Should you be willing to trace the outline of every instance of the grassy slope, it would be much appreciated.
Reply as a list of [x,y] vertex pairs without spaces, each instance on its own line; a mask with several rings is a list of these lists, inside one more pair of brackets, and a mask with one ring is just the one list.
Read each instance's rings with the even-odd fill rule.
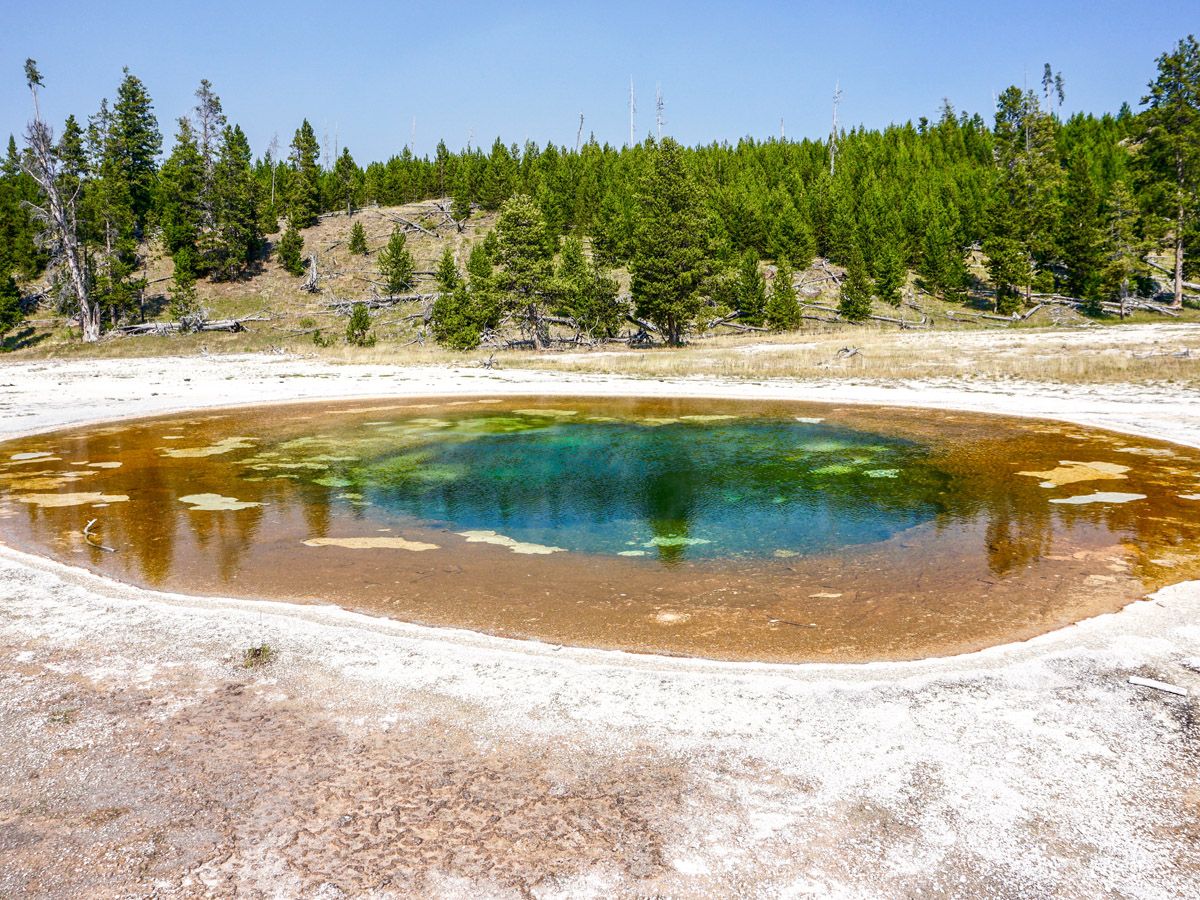
[[[880,323],[855,326],[806,322],[801,331],[775,336],[758,332],[709,334],[684,351],[662,350],[581,354],[508,354],[503,364],[662,376],[704,373],[732,377],[912,377],[984,375],[1070,381],[1175,380],[1200,384],[1200,340],[1172,332],[1169,353],[1150,339],[1118,342],[1115,349],[1098,336],[1087,353],[1049,337],[1037,343],[978,340],[983,331],[1009,336],[1054,326],[1103,328],[1062,307],[1047,307],[1019,325],[951,323],[944,313],[965,310],[922,296],[921,305],[935,317],[933,331],[905,331]],[[494,225],[494,214],[476,214],[462,233],[444,221],[432,202],[390,208],[365,208],[351,217],[335,212],[304,232],[305,252],[318,254],[322,293],[314,295],[299,290],[300,282],[269,259],[251,276],[235,282],[197,284],[199,300],[212,319],[267,314],[271,321],[252,324],[247,332],[113,338],[87,348],[58,319],[37,318],[8,342],[16,357],[91,356],[124,357],[279,350],[320,354],[325,359],[405,363],[475,363],[485,352],[455,354],[415,342],[420,331],[419,305],[411,304],[374,312],[374,330],[380,342],[372,349],[314,347],[310,330],[341,337],[346,315],[329,308],[330,299],[361,299],[380,292],[377,256],[400,215],[437,232],[437,237],[410,231],[407,241],[419,272],[431,273],[449,245],[463,268],[472,242],[479,239]],[[149,248],[146,272],[150,287],[147,306],[152,318],[164,319],[172,261],[155,248]],[[370,252],[364,257],[349,255],[346,245],[353,222],[363,223]],[[836,305],[836,287],[828,280],[801,292],[802,299]],[[877,314],[915,319],[916,312],[877,305]],[[850,360],[837,360],[836,351],[847,344],[863,350]],[[1125,324],[1167,321],[1152,313],[1138,313]],[[416,292],[432,291],[432,276],[419,275]],[[825,272],[813,268],[800,279],[815,283]],[[1200,322],[1200,313],[1189,309],[1179,321]],[[1170,352],[1190,350],[1189,357],[1170,356]]]

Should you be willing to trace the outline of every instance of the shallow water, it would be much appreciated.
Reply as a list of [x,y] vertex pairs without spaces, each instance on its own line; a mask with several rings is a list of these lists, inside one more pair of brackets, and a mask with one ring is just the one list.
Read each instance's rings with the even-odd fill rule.
[[175,416],[48,435],[0,445],[0,536],[9,543],[133,582],[179,591],[327,602],[413,621],[474,628],[502,635],[633,650],[772,660],[908,658],[956,652],[1025,637],[1125,604],[1159,585],[1196,576],[1200,523],[1200,455],[1184,448],[1051,423],[924,411],[739,401],[488,399],[308,404]]

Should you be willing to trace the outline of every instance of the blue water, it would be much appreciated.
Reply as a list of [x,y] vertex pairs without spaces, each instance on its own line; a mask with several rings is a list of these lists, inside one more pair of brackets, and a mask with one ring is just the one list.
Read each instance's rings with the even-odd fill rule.
[[388,511],[459,530],[492,530],[517,540],[589,553],[630,555],[662,559],[789,556],[834,551],[840,547],[882,541],[938,515],[949,478],[928,463],[922,445],[838,426],[768,418],[651,424],[635,421],[568,421],[510,416],[457,422],[453,428],[434,429],[414,446],[410,436],[396,453],[377,456],[355,470],[355,480],[369,502]]

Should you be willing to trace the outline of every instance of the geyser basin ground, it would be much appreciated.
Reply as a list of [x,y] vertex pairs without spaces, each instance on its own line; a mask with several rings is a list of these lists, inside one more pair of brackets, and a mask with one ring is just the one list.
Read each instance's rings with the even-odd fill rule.
[[26,438],[0,447],[0,533],[10,543],[128,581],[176,591],[327,602],[402,619],[559,643],[727,658],[783,661],[901,659],[960,652],[1028,637],[1123,604],[1200,571],[1200,452],[1068,425],[956,413],[757,402],[487,398],[297,405],[176,416]]

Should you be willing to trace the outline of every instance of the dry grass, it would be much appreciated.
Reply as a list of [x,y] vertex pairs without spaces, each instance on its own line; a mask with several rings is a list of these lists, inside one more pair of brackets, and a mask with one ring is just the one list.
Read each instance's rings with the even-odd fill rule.
[[[730,379],[815,378],[890,380],[944,378],[1014,379],[1062,383],[1171,382],[1200,385],[1200,326],[1149,327],[1141,326],[1070,330],[1016,329],[1009,331],[950,331],[902,332],[867,329],[796,333],[753,340],[744,337],[711,339],[683,349],[537,355],[521,354],[502,360],[507,366],[655,378],[706,376]],[[856,355],[839,357],[842,348],[857,348]]]
[[[1159,382],[1200,383],[1200,329],[1179,328],[1182,323],[1200,324],[1200,312],[1187,309],[1179,320],[1143,313],[1125,323],[1099,326],[1062,307],[1046,307],[1023,323],[951,322],[946,315],[965,311],[923,296],[920,302],[938,328],[903,332],[890,325],[829,325],[808,321],[800,331],[779,335],[760,333],[708,334],[682,349],[626,350],[621,344],[588,352],[527,353],[500,352],[498,366],[655,378],[705,376],[739,379],[792,378],[860,378],[886,380],[913,378],[1003,378],[1070,383]],[[332,213],[304,233],[306,251],[318,254],[323,293],[314,296],[300,291],[300,282],[268,259],[252,277],[240,281],[197,284],[198,298],[211,318],[270,316],[245,332],[108,338],[97,345],[83,345],[75,332],[53,319],[31,322],[12,357],[82,357],[119,358],[261,352],[300,353],[336,363],[377,363],[395,365],[475,365],[491,351],[457,354],[420,342],[421,322],[413,308],[399,307],[372,312],[376,346],[358,349],[344,345],[346,314],[329,308],[331,298],[360,299],[378,290],[377,256],[400,216],[432,228],[443,218],[430,201],[393,208],[365,208],[350,217]],[[463,233],[443,224],[436,238],[416,231],[407,238],[419,273],[432,273],[447,245],[464,267],[470,245],[494,226],[494,214],[476,214]],[[146,273],[151,285],[148,308],[163,317],[172,261],[151,249]],[[801,278],[810,282],[803,299],[834,304],[833,285],[820,280],[823,271],[814,269]],[[353,223],[362,222],[370,252],[366,257],[350,255],[346,248]],[[878,314],[916,320],[915,311],[880,306]],[[331,348],[313,345],[313,329],[336,340]],[[432,290],[432,274],[419,274],[416,292]],[[838,349],[850,346],[860,351],[849,358],[838,358]]]

